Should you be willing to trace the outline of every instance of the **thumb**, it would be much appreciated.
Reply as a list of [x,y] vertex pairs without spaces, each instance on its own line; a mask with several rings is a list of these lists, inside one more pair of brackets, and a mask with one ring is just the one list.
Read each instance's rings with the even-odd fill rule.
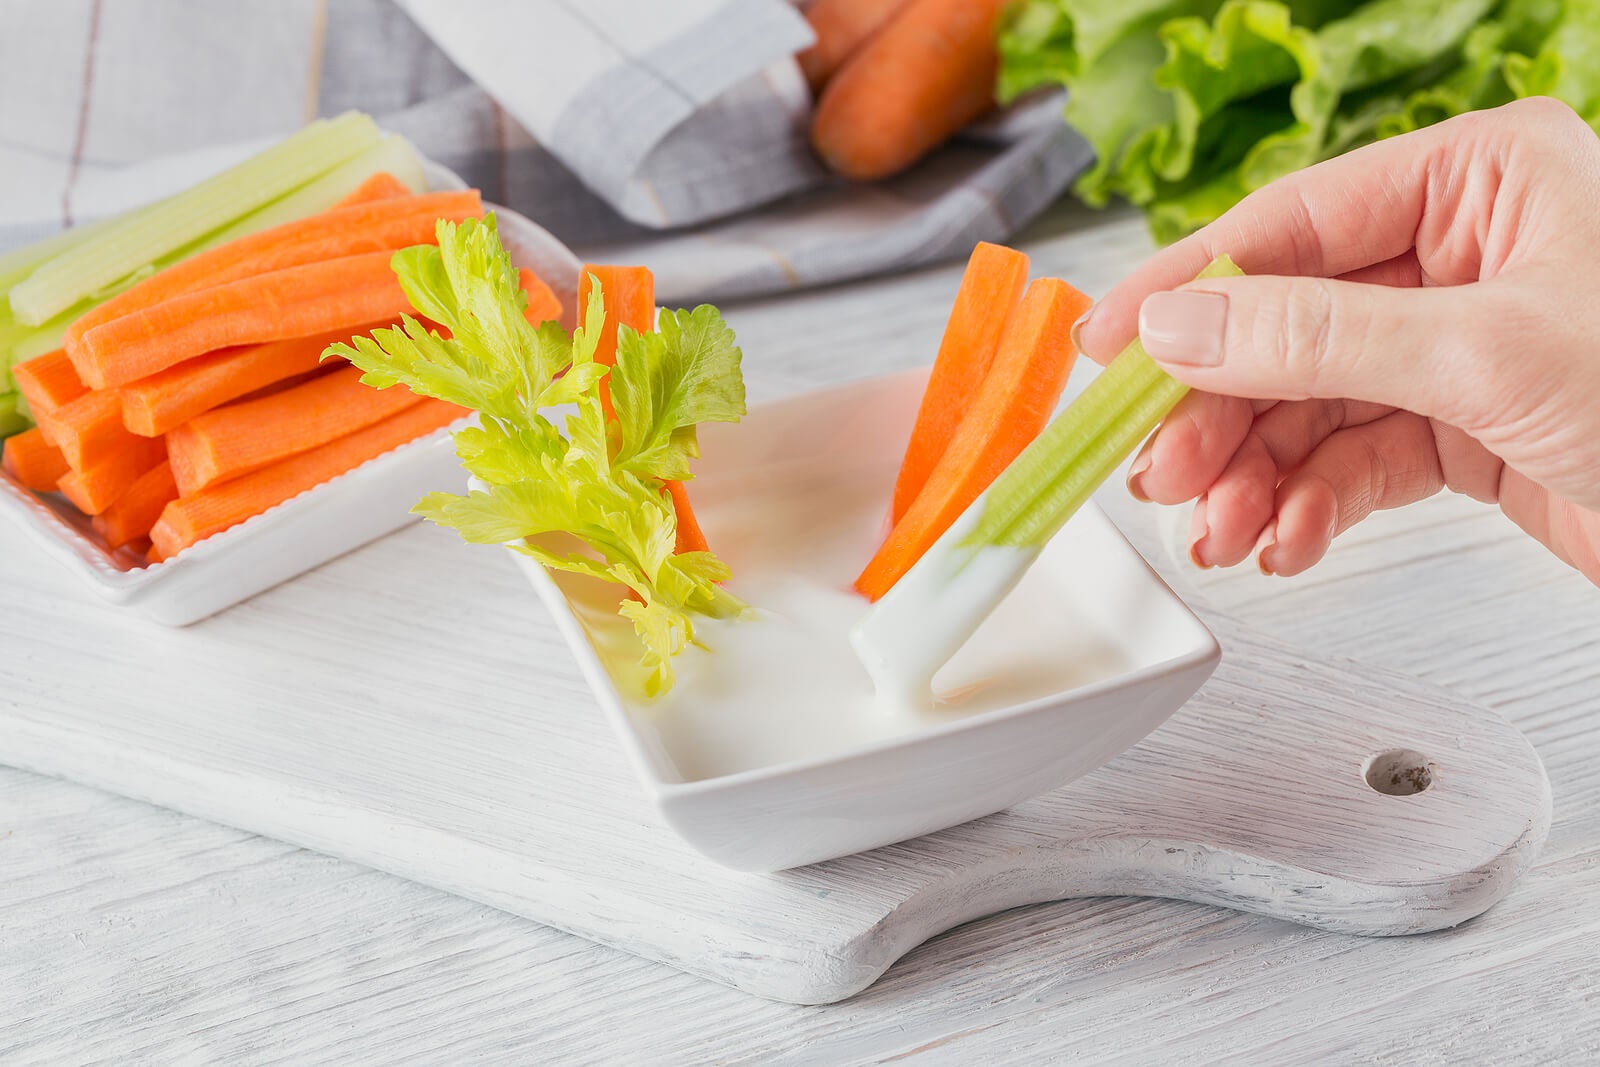
[[1395,406],[1448,421],[1464,417],[1476,398],[1492,394],[1499,347],[1491,342],[1495,328],[1480,285],[1439,288],[1402,288],[1314,277],[1252,276],[1210,279],[1148,296],[1140,308],[1139,333],[1147,353],[1178,379],[1207,392],[1271,399],[1348,398]]

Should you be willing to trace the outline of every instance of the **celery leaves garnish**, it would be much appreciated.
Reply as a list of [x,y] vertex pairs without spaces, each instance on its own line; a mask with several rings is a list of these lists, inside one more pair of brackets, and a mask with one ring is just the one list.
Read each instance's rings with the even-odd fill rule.
[[[555,322],[532,327],[523,316],[526,299],[490,217],[438,223],[438,246],[418,246],[396,254],[393,266],[416,313],[449,331],[446,336],[407,316],[400,325],[328,349],[364,370],[363,381],[380,388],[402,383],[414,391],[475,409],[481,422],[454,434],[458,458],[483,487],[463,495],[431,493],[414,510],[473,543],[508,544],[546,566],[625,586],[633,594],[618,605],[640,639],[650,696],[673,685],[672,658],[695,639],[693,616],[730,617],[746,611],[744,603],[717,584],[729,577],[726,565],[710,552],[675,553],[677,515],[662,482],[689,478],[689,460],[698,454],[695,425],[707,421],[737,421],[746,411],[739,350],[716,308],[663,312],[659,332],[619,331],[618,366],[613,370],[595,362],[594,354],[604,319],[603,295],[596,284],[578,330],[570,335]],[[616,421],[607,420],[598,390],[609,372]],[[560,428],[545,412],[557,406],[569,409]],[[532,538],[569,534],[566,544]]]

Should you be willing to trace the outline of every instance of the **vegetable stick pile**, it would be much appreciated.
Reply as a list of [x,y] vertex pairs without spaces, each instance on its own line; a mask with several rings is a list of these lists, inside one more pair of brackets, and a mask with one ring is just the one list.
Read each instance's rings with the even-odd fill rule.
[[[437,224],[483,216],[477,190],[414,193],[421,173],[361,170],[362,153],[341,148],[330,169],[306,183],[305,166],[293,173],[301,187],[253,211],[273,224],[262,230],[198,203],[190,211],[145,209],[67,249],[10,290],[12,311],[41,320],[69,307],[73,313],[50,327],[58,346],[10,367],[18,401],[37,425],[6,439],[0,465],[12,479],[35,492],[58,492],[88,517],[109,550],[130,548],[155,563],[401,445],[461,419],[466,409],[398,387],[380,391],[361,384],[361,372],[338,358],[323,362],[327,347],[397,323],[413,309],[390,264],[399,249],[436,243]],[[144,263],[159,263],[173,241],[220,228],[230,239],[208,244],[92,304],[78,291],[105,278],[99,246],[152,214],[181,233],[144,246]],[[529,322],[560,318],[562,307],[547,285],[530,271],[522,271]],[[113,248],[104,254],[118,271],[140,256]],[[69,257],[95,266],[86,273],[58,266]],[[395,158],[387,141],[379,154],[365,153],[369,161]]]
[[1077,354],[1070,338],[1071,326],[1091,305],[1089,298],[1060,279],[1039,278],[1027,284],[1028,260],[1023,253],[995,244],[979,243],[968,262],[895,485],[891,512],[892,530],[854,584],[858,591],[875,601],[882,597],[1043,429],[1056,406]]

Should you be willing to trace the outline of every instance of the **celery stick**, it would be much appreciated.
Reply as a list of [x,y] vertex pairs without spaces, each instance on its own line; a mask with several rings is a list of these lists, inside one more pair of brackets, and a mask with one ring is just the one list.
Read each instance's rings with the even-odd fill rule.
[[8,359],[8,365],[12,366],[61,347],[65,331],[72,321],[81,313],[83,309],[75,309],[71,312],[57,317],[12,344]]
[[[31,244],[0,254],[0,294],[4,294],[31,274],[40,264],[61,254],[80,243],[103,232],[121,216],[113,216],[65,230]],[[0,305],[10,306],[0,299]]]
[[21,323],[37,326],[142,267],[213,232],[318,177],[376,142],[380,135],[369,117],[352,111],[337,118],[315,122],[276,145],[178,195],[118,221],[93,238],[77,244],[42,265],[10,292],[12,310]]
[[[958,651],[1019,581],[1046,544],[1188,390],[1155,365],[1136,338],[989,486],[851,631],[851,643],[882,699],[901,705],[927,704],[934,674]],[[1201,278],[1243,273],[1224,255],[1207,267]]]
[[403,137],[391,134],[385,136],[375,144],[311,182],[256,211],[206,239],[204,247],[218,245],[248,234],[330,209],[376,172],[387,171],[416,193],[425,189],[426,182],[420,157],[413,146]]
[[14,392],[0,396],[0,438],[4,438],[27,429],[32,425],[31,420],[19,410],[21,399],[20,394]]

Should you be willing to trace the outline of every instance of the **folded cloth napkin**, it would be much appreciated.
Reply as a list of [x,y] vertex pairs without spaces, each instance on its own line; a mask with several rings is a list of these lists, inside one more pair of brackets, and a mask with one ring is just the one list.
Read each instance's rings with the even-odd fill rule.
[[318,115],[359,107],[483,190],[487,198],[527,213],[590,259],[648,263],[665,302],[717,299],[820,284],[964,254],[977,239],[1004,239],[1051,202],[1090,161],[1090,151],[1059,119],[1059,100],[1036,101],[978,125],[908,174],[884,183],[857,186],[828,176],[806,146],[810,96],[791,56],[811,40],[809,27],[788,0],[401,0],[238,0],[224,7],[185,0],[62,0],[50,5],[0,0],[10,43],[0,64],[0,249],[174,191]]

